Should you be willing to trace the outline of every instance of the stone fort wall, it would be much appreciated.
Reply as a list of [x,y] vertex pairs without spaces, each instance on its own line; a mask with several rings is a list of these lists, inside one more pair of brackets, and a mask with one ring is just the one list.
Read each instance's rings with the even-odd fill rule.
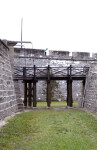
[[[97,60],[97,54],[93,53],[92,56],[93,57],[90,57],[90,53],[82,52],[73,52],[71,56],[68,51],[56,51],[50,50],[48,55],[47,56],[45,50],[31,49],[22,49],[15,48],[14,51],[14,65],[16,66],[20,66],[24,67],[25,66],[27,67],[35,65],[38,67],[46,67],[49,65],[52,67],[67,67],[71,65],[75,67],[83,67],[85,66],[90,67],[92,63],[96,62]],[[52,85],[52,95],[51,99],[54,100],[62,101],[67,99],[67,86],[66,81],[51,81]],[[79,102],[79,104],[81,104],[82,96],[83,96],[82,92],[83,88],[82,85],[82,81],[73,81],[73,100],[78,100]],[[37,100],[45,101],[46,99],[46,85],[45,81],[39,81],[37,84]],[[23,98],[23,85],[20,80],[19,82],[20,82],[22,96]]]
[[6,117],[11,115],[16,112],[17,112],[18,109],[16,97],[14,85],[12,74],[12,70],[9,56],[9,50],[5,43],[4,42],[0,40],[0,120]]
[[85,100],[85,106],[84,104],[85,108],[86,108],[97,114],[97,62],[93,62],[90,67],[89,76],[88,74],[87,83],[86,93]]

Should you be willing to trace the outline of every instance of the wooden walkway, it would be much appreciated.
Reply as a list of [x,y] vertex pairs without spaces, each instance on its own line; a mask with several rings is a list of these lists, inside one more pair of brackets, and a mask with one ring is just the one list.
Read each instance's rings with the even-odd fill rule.
[[48,64],[48,67],[36,67],[34,64],[34,67],[19,67],[15,66],[14,69],[14,80],[23,80],[24,84],[24,106],[27,106],[27,102],[29,107],[30,106],[31,106],[33,100],[33,107],[35,107],[37,106],[36,95],[36,85],[39,80],[46,80],[47,82],[47,106],[50,107],[51,101],[51,96],[50,92],[51,87],[50,82],[52,80],[66,80],[67,82],[67,106],[73,107],[72,106],[73,101],[72,98],[72,84],[73,80],[82,80],[83,82],[83,90],[85,86],[86,75],[87,76],[89,69],[89,67],[76,67],[76,68],[71,66],[71,65],[68,67],[50,67]]

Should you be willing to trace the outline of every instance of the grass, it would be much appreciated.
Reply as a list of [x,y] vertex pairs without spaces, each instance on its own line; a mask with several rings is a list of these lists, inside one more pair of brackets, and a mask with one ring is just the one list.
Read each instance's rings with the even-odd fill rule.
[[[66,101],[57,102],[55,101],[56,102],[51,102],[51,107],[66,107],[67,105]],[[37,102],[37,107],[46,107],[47,106],[47,102]],[[78,107],[78,101],[74,101],[73,103],[73,107]]]
[[46,110],[27,112],[20,114],[16,115],[15,117],[8,121],[8,123],[4,127],[0,129],[0,150],[97,150],[97,119],[92,116],[89,112],[87,112],[80,110],[67,110],[61,111],[50,110]]

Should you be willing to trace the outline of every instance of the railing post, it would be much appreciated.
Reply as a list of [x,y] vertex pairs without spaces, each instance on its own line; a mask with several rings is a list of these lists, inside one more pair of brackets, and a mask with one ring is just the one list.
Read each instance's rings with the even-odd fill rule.
[[68,68],[67,66],[67,75],[70,76],[71,79],[72,72],[72,68],[71,64]]
[[69,74],[69,67],[67,67],[67,77]]
[[49,79],[47,79],[49,83],[50,81],[50,66],[48,64],[47,73],[47,78]]
[[26,76],[26,67],[23,67],[23,78],[27,77]]
[[36,66],[34,64],[34,81],[36,78]]
[[70,78],[71,80],[72,70],[72,66],[70,64]]

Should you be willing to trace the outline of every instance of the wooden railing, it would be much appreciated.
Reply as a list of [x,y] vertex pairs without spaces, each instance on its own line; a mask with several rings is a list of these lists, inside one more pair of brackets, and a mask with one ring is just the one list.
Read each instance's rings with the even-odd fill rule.
[[26,79],[30,78],[28,79],[34,78],[35,80],[35,78],[39,79],[37,78],[48,79],[49,81],[49,78],[56,78],[60,77],[58,78],[67,77],[82,77],[87,75],[89,70],[89,67],[72,67],[71,65],[68,67],[49,67],[51,66],[45,67],[36,67],[34,64],[34,67],[22,67],[14,66],[14,79],[24,79],[28,78]]

